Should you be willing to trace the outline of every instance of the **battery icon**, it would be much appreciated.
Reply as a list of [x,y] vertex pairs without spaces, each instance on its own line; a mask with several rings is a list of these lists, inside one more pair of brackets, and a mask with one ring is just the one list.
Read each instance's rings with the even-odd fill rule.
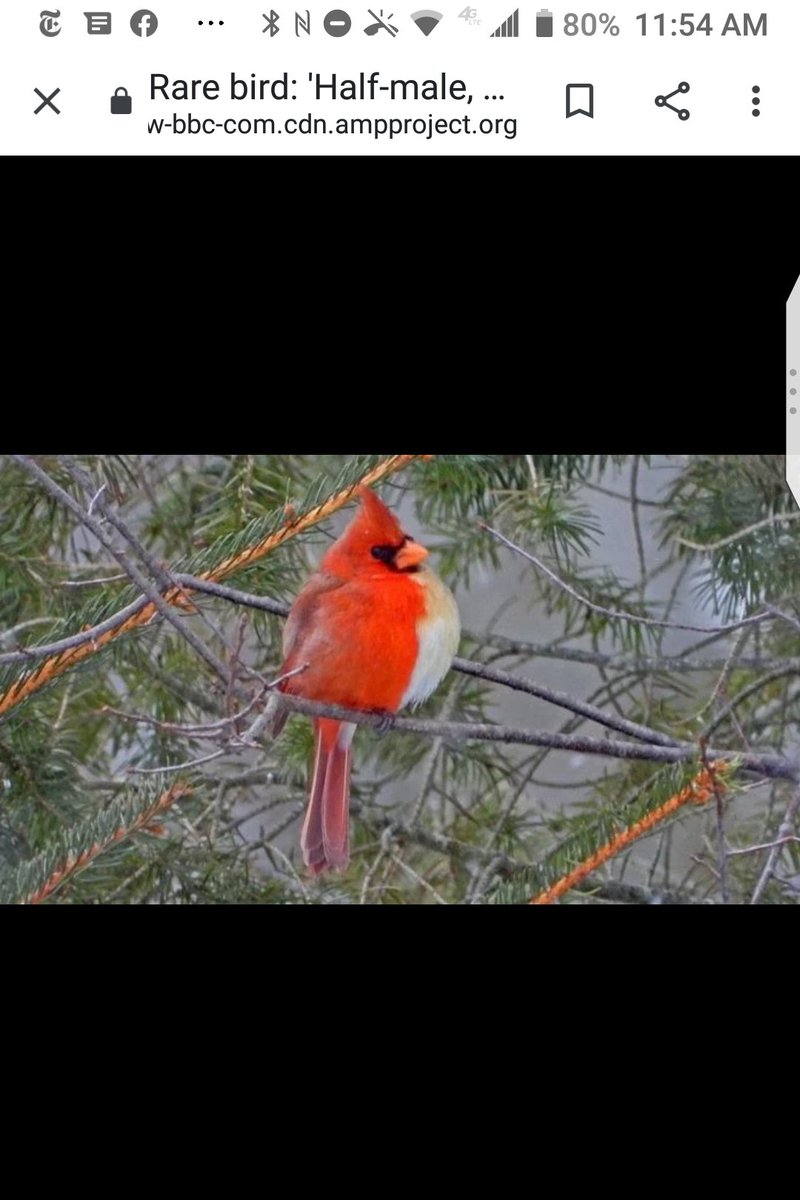
[[553,37],[553,13],[546,9],[542,9],[536,15],[536,37]]

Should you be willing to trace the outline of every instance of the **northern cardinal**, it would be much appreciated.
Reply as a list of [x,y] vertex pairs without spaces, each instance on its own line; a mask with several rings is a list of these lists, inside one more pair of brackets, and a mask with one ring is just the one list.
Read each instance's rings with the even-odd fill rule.
[[[281,692],[352,708],[393,714],[408,704],[419,704],[431,694],[451,666],[460,638],[460,617],[451,591],[425,563],[430,552],[405,533],[396,517],[371,490],[360,488],[360,508],[339,539],[330,547],[294,602],[284,629],[282,675],[308,663],[308,668],[280,684]],[[304,861],[314,876],[328,869],[344,869],[349,863],[349,804],[350,748],[357,725],[328,718],[314,718],[315,754],[309,802],[301,834]],[[285,710],[277,715],[274,728],[277,733],[289,714]]]

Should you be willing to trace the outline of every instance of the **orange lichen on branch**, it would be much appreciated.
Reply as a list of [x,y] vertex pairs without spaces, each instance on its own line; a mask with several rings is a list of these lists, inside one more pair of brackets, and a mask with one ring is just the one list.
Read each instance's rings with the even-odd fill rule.
[[574,887],[596,869],[615,856],[633,842],[652,831],[655,827],[688,803],[702,805],[728,789],[721,776],[732,769],[730,763],[720,760],[703,768],[686,787],[642,818],[616,835],[551,886],[538,894],[529,903],[533,905],[551,904]]
[[177,783],[159,795],[156,801],[140,814],[127,826],[120,826],[108,837],[100,842],[96,842],[74,857],[70,856],[56,869],[39,889],[25,898],[21,903],[28,904],[38,904],[47,899],[70,878],[84,869],[111,846],[139,831],[157,833],[163,832],[163,826],[154,823],[156,817],[160,817],[175,802],[191,793],[192,789],[188,785]]
[[[429,460],[430,455],[394,455],[384,460],[369,471],[357,482],[343,489],[299,518],[289,513],[286,523],[273,534],[236,555],[230,557],[202,573],[199,578],[213,582],[218,582],[239,568],[258,560],[286,541],[333,514],[347,502],[359,487],[374,485],[389,475],[402,469],[416,459]],[[19,679],[0,695],[0,716],[37,691],[51,680],[126,633],[146,625],[158,614],[155,605],[149,602],[119,626],[109,630],[90,641],[46,659]],[[182,586],[168,591],[163,598],[170,604],[192,612],[194,608],[187,599],[192,589]]]
[[53,678],[58,676],[87,657],[95,653],[111,641],[131,630],[147,624],[157,612],[154,604],[148,604],[119,626],[104,633],[89,641],[48,658],[14,683],[0,697],[0,715],[18,704],[28,696],[37,691]]

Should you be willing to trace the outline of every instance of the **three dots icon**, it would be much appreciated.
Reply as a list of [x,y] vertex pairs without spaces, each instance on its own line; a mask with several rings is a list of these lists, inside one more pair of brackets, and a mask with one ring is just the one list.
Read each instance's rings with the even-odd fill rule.
[[752,101],[753,108],[752,115],[759,118],[761,109],[759,108],[760,102],[759,94],[761,89],[758,85],[752,87],[753,96]]
[[[797,387],[792,385],[789,389],[789,395],[796,398],[797,392]],[[797,370],[793,367],[789,372],[790,377],[797,377]],[[789,409],[789,412],[793,415],[797,413],[796,405],[792,405]]]

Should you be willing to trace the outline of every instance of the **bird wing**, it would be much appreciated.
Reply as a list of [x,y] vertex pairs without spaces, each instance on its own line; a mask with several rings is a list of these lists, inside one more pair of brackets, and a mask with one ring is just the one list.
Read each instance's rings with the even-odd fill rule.
[[297,666],[303,652],[308,650],[308,643],[313,640],[320,627],[321,621],[331,595],[346,585],[346,580],[324,572],[318,572],[312,575],[297,597],[284,627],[283,638],[284,663],[282,669],[282,674]]

